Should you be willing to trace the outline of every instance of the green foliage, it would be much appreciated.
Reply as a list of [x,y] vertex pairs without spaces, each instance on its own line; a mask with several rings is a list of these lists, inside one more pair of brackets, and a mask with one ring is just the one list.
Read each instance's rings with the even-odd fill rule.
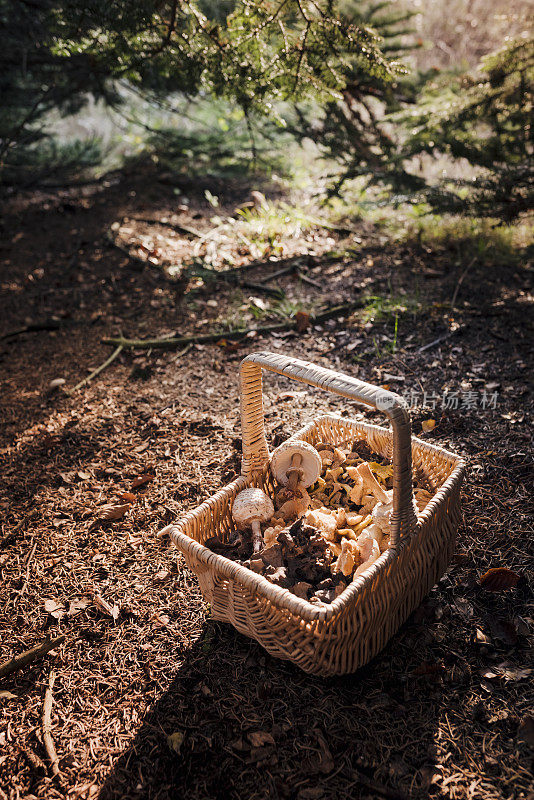
[[534,93],[534,38],[525,38],[507,43],[505,47],[483,59],[479,69],[452,82],[449,77],[430,83],[413,112],[403,118],[411,130],[403,149],[404,159],[425,153],[433,155],[445,154],[455,159],[466,159],[471,166],[479,168],[480,172],[471,180],[459,180],[425,188],[426,199],[439,211],[470,211],[478,214],[510,220],[534,206],[534,170],[533,166],[534,144],[532,120]]
[[[366,184],[381,184],[395,180],[398,170],[399,144],[391,125],[386,118],[387,114],[397,111],[407,102],[413,102],[416,91],[416,83],[398,61],[394,61],[394,76],[369,72],[359,54],[349,54],[345,63],[345,85],[339,97],[330,99],[319,113],[316,106],[305,108],[297,106],[298,123],[296,128],[300,136],[310,138],[319,146],[325,157],[339,166],[329,190],[330,195],[338,194],[344,183],[359,176],[364,176]],[[382,0],[365,4],[354,0],[346,0],[342,5],[343,17],[351,24],[374,30],[382,52],[392,59],[400,59],[414,46],[404,39],[411,32],[410,21],[414,13],[395,8],[391,2]],[[413,177],[414,189],[420,185],[420,181]]]
[[0,34],[3,44],[0,54],[2,105],[0,109],[0,160],[3,181],[14,173],[14,164],[23,162],[22,154],[49,134],[45,121],[52,108],[66,114],[80,109],[90,93],[116,107],[121,101],[116,82],[122,80],[158,95],[180,92],[192,96],[202,91],[235,101],[247,116],[254,111],[273,113],[273,103],[313,92],[318,96],[340,92],[344,85],[344,70],[348,57],[357,58],[363,70],[385,81],[393,71],[388,59],[381,54],[373,31],[339,15],[335,0],[241,0],[219,4],[209,0],[94,0],[89,4],[84,0],[0,0]]

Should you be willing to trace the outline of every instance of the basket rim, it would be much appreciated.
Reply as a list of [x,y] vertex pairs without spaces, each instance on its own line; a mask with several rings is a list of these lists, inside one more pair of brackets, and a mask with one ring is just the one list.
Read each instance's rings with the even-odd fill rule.
[[[168,535],[175,546],[182,552],[193,557],[217,573],[230,580],[236,581],[289,615],[311,622],[327,621],[338,614],[373,582],[389,563],[397,559],[402,551],[420,532],[425,523],[444,502],[462,479],[466,468],[465,460],[450,451],[412,436],[412,444],[453,461],[455,465],[452,471],[418,518],[414,529],[396,544],[390,547],[361,575],[357,576],[335,600],[323,606],[317,606],[270,582],[264,577],[222,555],[215,553],[188,535],[185,530],[199,512],[210,512],[219,501],[255,483],[254,476],[240,476],[219,490],[200,505],[188,512],[178,521],[167,526],[160,532],[159,536]],[[391,434],[391,429],[334,414],[325,414],[315,418],[303,428],[288,438],[301,438],[322,420],[353,425],[365,430]]]

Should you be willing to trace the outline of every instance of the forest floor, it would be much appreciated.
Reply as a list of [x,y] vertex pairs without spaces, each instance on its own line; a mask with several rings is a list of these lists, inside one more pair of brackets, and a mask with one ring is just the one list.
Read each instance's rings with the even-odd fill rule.
[[[245,181],[172,184],[142,169],[90,187],[19,196],[5,205],[2,213],[1,430],[0,662],[62,632],[67,638],[56,650],[0,682],[0,798],[141,798],[330,800],[345,798],[533,798],[532,640],[534,613],[527,577],[532,563],[532,398],[528,384],[532,329],[529,263],[518,253],[469,254],[469,242],[429,245],[416,240],[392,241],[368,223],[355,222],[353,231],[333,231],[316,225],[298,230],[260,259],[242,229],[220,224],[239,204],[259,202]],[[297,355],[405,394],[411,402],[414,434],[464,455],[469,467],[462,499],[464,517],[450,570],[377,658],[354,675],[320,680],[268,655],[259,645],[210,618],[196,579],[158,531],[239,474],[240,450],[237,376],[240,359],[254,349]],[[111,335],[146,337],[212,332],[216,325],[250,326],[303,311],[317,311],[350,301],[360,302],[361,308],[308,329],[197,344],[169,351],[126,349],[93,382],[70,394],[70,390],[113,351],[100,340]],[[324,409],[380,421],[381,415],[284,379],[266,380],[266,426],[274,445]],[[160,265],[194,257],[216,268],[259,260],[246,281],[259,283],[279,268],[274,259],[299,256],[298,269],[268,284],[284,291],[280,300],[255,287],[181,279],[171,282]],[[51,671],[55,676],[51,725],[61,773],[52,777],[43,742],[43,702]],[[516,588],[491,593],[480,586],[480,576],[492,567],[507,567],[520,577]],[[107,505],[126,506],[121,519],[103,521]],[[134,217],[194,228],[199,236]],[[111,235],[137,259],[108,244]],[[65,384],[53,390],[49,383],[60,377]]]

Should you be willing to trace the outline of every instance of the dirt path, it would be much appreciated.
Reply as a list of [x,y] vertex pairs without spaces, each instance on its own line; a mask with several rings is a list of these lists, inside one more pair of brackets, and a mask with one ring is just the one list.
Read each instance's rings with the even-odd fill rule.
[[[462,270],[448,250],[389,244],[363,225],[355,238],[334,242],[339,260],[321,257],[332,245],[332,233],[319,230],[287,244],[285,255],[314,252],[302,260],[304,273],[322,289],[288,274],[277,281],[289,304],[321,308],[368,294],[396,301],[367,300],[367,313],[328,322],[317,330],[193,347],[184,353],[126,352],[92,384],[72,396],[47,388],[58,377],[70,388],[112,352],[99,340],[116,332],[138,336],[205,331],[238,312],[246,322],[252,290],[168,282],[155,265],[142,269],[105,242],[111,223],[122,220],[121,241],[146,243],[136,254],[162,262],[179,259],[194,248],[191,237],[127,219],[166,217],[179,206],[174,188],[140,173],[100,187],[14,201],[2,213],[2,334],[45,322],[59,329],[29,332],[1,340],[2,461],[0,562],[3,617],[0,662],[60,631],[68,638],[55,654],[2,681],[0,700],[0,798],[289,798],[294,799],[377,797],[526,798],[531,790],[532,746],[532,677],[528,646],[534,623],[527,575],[532,563],[532,518],[529,514],[532,397],[527,386],[532,334],[528,312],[528,269],[518,260],[472,265],[468,285],[460,285],[454,312],[449,307]],[[335,680],[312,679],[209,617],[194,577],[156,532],[239,473],[237,370],[241,357],[256,348],[300,355],[412,396],[414,432],[465,455],[470,466],[463,502],[465,516],[452,569],[378,658],[356,675]],[[266,423],[274,444],[323,408],[360,416],[358,407],[278,379],[266,385]],[[52,726],[62,776],[50,779],[40,730],[43,699],[51,669],[56,673]],[[200,187],[180,187],[191,202],[176,213],[180,223],[207,233],[213,213]],[[492,566],[507,566],[522,576],[516,589],[495,594],[479,588],[478,577]],[[250,186],[210,186],[221,197],[221,215],[250,199]],[[96,524],[103,504],[130,505],[122,520]],[[419,349],[446,333],[453,323],[461,332],[419,353]],[[110,604],[114,618],[88,600],[97,592]],[[421,434],[421,420],[436,421],[432,431]],[[250,260],[250,254],[236,251],[236,264]],[[136,479],[151,476],[136,489]]]

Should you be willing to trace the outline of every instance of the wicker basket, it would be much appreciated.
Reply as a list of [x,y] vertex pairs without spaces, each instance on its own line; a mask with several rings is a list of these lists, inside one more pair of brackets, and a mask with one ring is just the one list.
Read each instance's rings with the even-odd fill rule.
[[[257,640],[268,652],[279,658],[291,660],[307,672],[325,675],[352,673],[379,652],[444,573],[454,549],[455,534],[460,514],[459,493],[465,467],[463,460],[451,453],[412,437],[408,407],[399,396],[337,372],[283,355],[264,352],[248,356],[242,363],[240,375],[243,446],[242,475],[167,530],[173,543],[184,555],[189,568],[197,574],[204,597],[211,605],[213,618],[231,623],[238,631]],[[331,415],[320,416],[292,437],[312,442],[327,441],[336,444],[352,439],[365,439],[373,451],[393,459],[393,501],[391,545],[365,573],[356,578],[333,603],[317,607],[242,566],[202,546],[213,535],[226,542],[232,529],[231,509],[236,493],[249,486],[259,486],[272,496],[274,489],[268,468],[269,453],[265,437],[262,395],[262,368],[383,410],[389,419],[393,431]],[[412,463],[434,494],[423,513],[416,517],[412,502]]]

